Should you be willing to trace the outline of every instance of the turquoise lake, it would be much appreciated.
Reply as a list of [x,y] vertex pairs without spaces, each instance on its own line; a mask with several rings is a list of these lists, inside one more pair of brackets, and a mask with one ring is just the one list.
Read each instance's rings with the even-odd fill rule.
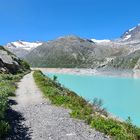
[[107,110],[107,111],[116,116],[125,120],[130,116],[133,122],[133,124],[135,124],[138,126],[140,126],[140,79],[128,78],[113,77],[103,76],[94,76],[80,75],[64,74],[45,74],[52,78],[55,75],[58,77],[58,81],[63,85],[68,88],[74,91],[79,95],[85,98],[86,99],[91,100],[95,98],[95,97],[99,98],[103,100],[104,106]]

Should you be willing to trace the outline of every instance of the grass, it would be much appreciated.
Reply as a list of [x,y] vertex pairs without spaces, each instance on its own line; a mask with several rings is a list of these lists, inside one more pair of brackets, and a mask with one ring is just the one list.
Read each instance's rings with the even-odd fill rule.
[[53,80],[52,80],[44,75],[41,71],[35,71],[33,76],[34,76],[35,81],[38,86],[44,94],[45,97],[50,99],[51,103],[55,105],[60,106],[71,109],[71,117],[83,120],[93,128],[105,134],[110,136],[112,139],[117,140],[139,140],[140,138],[140,129],[132,124],[130,118],[125,122],[121,122],[112,118],[108,117],[108,113],[101,107],[102,103],[101,100],[94,99],[93,103],[91,103],[88,101],[79,96],[74,92],[69,90],[69,89],[62,87],[60,83],[57,82],[57,78],[55,75]]
[[16,84],[17,80],[18,81],[23,77],[24,73],[19,74],[15,75],[9,74],[2,74],[1,72],[0,77],[0,139],[7,134],[10,129],[10,127],[5,117],[6,111],[9,107],[8,102],[8,97],[11,96],[15,96],[14,93],[17,87]]

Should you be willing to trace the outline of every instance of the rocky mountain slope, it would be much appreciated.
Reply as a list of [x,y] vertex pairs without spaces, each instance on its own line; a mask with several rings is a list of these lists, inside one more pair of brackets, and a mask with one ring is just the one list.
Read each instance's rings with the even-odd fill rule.
[[24,61],[20,59],[13,54],[9,51],[4,48],[5,47],[0,46],[0,73],[12,73],[12,74],[23,71],[27,69],[29,69],[29,65]]
[[[54,40],[42,43],[32,49],[22,56],[34,67],[64,67],[72,68],[76,67],[81,68],[115,68],[132,69],[136,68],[139,69],[140,47],[140,25],[137,25],[137,26],[125,32],[119,39],[113,40],[103,40],[89,39],[85,39],[75,36],[72,35],[60,37]],[[21,48],[25,50],[25,48],[23,47],[18,47],[16,50],[12,49],[12,50],[15,54],[19,54],[18,51],[21,52],[20,50]]]
[[137,25],[137,26],[130,29],[124,33],[121,37],[121,38],[123,41],[127,41],[140,40],[140,24]]
[[[64,36],[52,41],[50,41],[46,43],[44,43],[40,46],[30,52],[25,58],[32,66],[37,67],[57,67],[72,68],[76,67],[81,68],[92,68],[97,67],[105,61],[107,61],[113,57],[114,56],[122,55],[126,52],[128,52],[129,51],[125,48],[118,49],[118,48],[99,46],[90,40],[80,38],[76,36]],[[105,58],[109,58],[108,60]]]

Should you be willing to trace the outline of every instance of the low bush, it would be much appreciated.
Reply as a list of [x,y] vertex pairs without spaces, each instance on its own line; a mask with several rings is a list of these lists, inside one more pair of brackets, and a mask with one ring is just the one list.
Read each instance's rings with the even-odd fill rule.
[[130,139],[129,135],[128,135],[124,126],[119,122],[112,119],[107,119],[100,117],[94,117],[91,122],[91,127],[94,128],[95,128],[101,132],[102,132],[115,138],[122,140],[126,140]]
[[23,70],[30,70],[30,66],[26,61],[22,60],[20,60],[20,63],[23,68]]

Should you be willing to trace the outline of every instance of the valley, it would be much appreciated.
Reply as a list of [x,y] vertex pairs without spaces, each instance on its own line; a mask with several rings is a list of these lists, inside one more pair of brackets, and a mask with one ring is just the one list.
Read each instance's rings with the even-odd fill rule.
[[[133,111],[136,107],[134,102],[130,105],[131,111],[127,111],[122,115],[118,109],[127,110],[128,104],[125,100],[128,92],[131,98],[132,90],[136,95],[139,88],[137,88],[140,75],[139,68],[140,70],[140,24],[124,33],[121,37],[115,40],[106,40],[86,39],[73,35],[63,36],[51,41],[37,42],[16,41],[9,43],[3,47],[0,47],[0,75],[1,79],[0,83],[2,89],[6,88],[7,89],[0,94],[1,100],[0,105],[4,108],[0,110],[2,112],[1,121],[2,127],[0,127],[0,131],[3,132],[0,137],[7,139],[5,140],[20,139],[71,139],[89,140],[96,139],[106,140],[115,138],[122,139],[139,139],[139,128],[134,125],[139,125],[137,110],[135,110],[135,116]],[[74,76],[74,79],[70,82],[74,83],[77,75],[78,81],[73,85],[77,89],[69,87],[70,81],[65,89],[65,83],[57,81],[57,78],[64,76]],[[118,99],[117,95],[118,93],[113,91],[116,86],[120,86],[119,89],[123,89],[123,92],[119,90],[119,96],[124,95],[121,101],[125,104],[121,106],[118,105],[119,100],[113,100],[114,95]],[[102,106],[102,98],[106,100],[105,104],[109,108],[108,113]],[[89,89],[90,91],[81,88],[85,92],[87,96],[78,90],[81,86]],[[90,89],[90,84],[86,85],[89,82],[99,88]],[[47,75],[53,73],[54,75],[51,80]],[[133,87],[127,91],[128,88],[122,88],[122,84],[126,87]],[[93,98],[93,102],[86,100],[90,97]],[[80,82],[88,80],[87,81],[83,86]],[[113,116],[117,115],[124,120],[119,119]],[[80,76],[86,78],[83,80],[79,80]],[[102,83],[102,88],[100,92],[98,90]],[[132,124],[131,117],[134,118],[134,124]],[[100,80],[95,76],[102,76]],[[115,80],[120,78],[119,84]],[[91,97],[91,90],[94,94],[95,95]],[[30,74],[30,65],[32,67],[32,71]],[[130,114],[130,118],[126,119],[128,114]],[[11,98],[11,93],[16,96]],[[134,96],[136,102],[138,96]],[[105,82],[102,77],[106,76]],[[113,115],[109,115],[109,113],[113,113]],[[128,80],[124,81],[123,78]],[[75,84],[79,83],[79,86]]]

